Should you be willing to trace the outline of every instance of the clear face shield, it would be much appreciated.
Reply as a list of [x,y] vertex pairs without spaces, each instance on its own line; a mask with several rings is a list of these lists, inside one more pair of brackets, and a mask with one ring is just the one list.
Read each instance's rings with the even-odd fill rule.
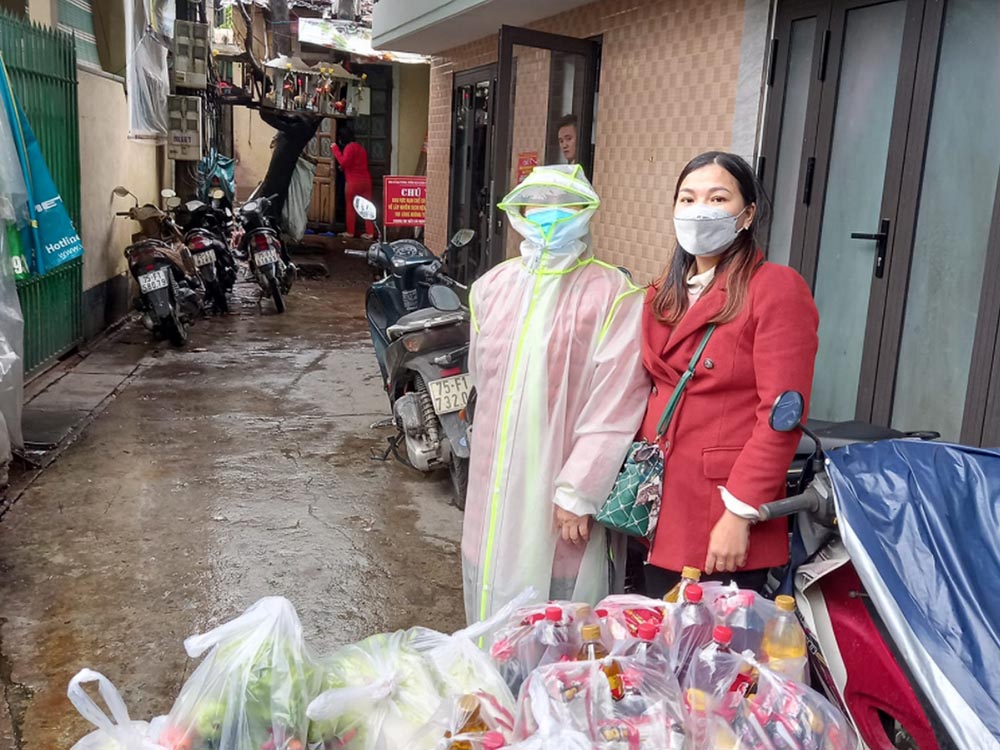
[[500,206],[507,213],[513,228],[527,240],[555,251],[586,235],[591,217],[600,203],[583,174],[576,175],[579,168],[539,167],[522,183],[513,189]]

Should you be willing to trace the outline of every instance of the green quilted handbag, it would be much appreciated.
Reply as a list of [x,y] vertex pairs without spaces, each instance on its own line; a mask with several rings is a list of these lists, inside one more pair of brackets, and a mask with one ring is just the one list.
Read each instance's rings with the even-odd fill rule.
[[716,326],[712,325],[708,329],[689,365],[674,390],[657,427],[657,437],[654,443],[644,440],[632,444],[622,469],[607,500],[595,517],[596,521],[612,530],[631,536],[642,537],[652,540],[655,534],[661,501],[664,464],[664,456],[660,445],[687,384],[694,375],[695,369]]

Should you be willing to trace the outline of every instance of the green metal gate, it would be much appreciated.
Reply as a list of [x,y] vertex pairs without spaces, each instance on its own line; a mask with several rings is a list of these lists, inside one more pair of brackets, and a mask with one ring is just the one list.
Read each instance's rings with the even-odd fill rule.
[[[75,44],[72,35],[52,29],[0,12],[0,47],[13,89],[31,124],[57,187],[76,228],[80,232],[80,168]],[[30,373],[39,370],[78,345],[82,337],[82,260],[76,260],[43,275],[36,275],[17,284],[25,322],[25,372]]]

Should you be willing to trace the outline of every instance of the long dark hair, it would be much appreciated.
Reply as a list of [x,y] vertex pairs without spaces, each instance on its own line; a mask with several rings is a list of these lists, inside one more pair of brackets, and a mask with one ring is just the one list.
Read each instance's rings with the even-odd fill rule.
[[[728,292],[725,307],[709,322],[724,323],[735,318],[745,303],[751,278],[756,269],[755,253],[759,245],[760,230],[769,215],[769,203],[764,190],[752,168],[745,160],[735,154],[717,151],[711,151],[698,155],[686,165],[678,177],[674,194],[675,206],[682,183],[691,172],[711,164],[716,164],[731,174],[737,182],[746,205],[756,204],[756,213],[748,230],[739,233],[735,242],[725,253],[716,270],[728,269]],[[688,309],[687,280],[696,258],[677,245],[665,274],[656,285],[658,289],[653,301],[653,311],[659,320],[669,325],[676,325]]]

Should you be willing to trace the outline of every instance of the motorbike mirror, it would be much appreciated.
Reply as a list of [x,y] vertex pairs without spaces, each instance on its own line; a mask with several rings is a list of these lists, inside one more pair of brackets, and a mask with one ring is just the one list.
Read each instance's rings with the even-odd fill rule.
[[182,204],[182,200],[178,196],[174,195],[167,198],[166,203],[166,207],[169,209],[175,209]]
[[772,407],[769,419],[769,424],[772,430],[779,432],[791,432],[800,427],[804,412],[804,397],[798,391],[786,391],[779,396]]
[[161,197],[167,199],[172,198],[176,196],[176,192],[169,188],[165,188],[160,191]]
[[451,246],[455,248],[462,248],[469,244],[475,236],[475,231],[470,229],[459,229],[451,239]]
[[136,206],[140,205],[138,199],[133,193],[123,186],[120,185],[113,188],[113,195],[120,197],[127,197],[131,196],[134,200]]
[[367,221],[373,221],[377,215],[377,208],[372,202],[360,196],[356,196],[353,202],[353,206],[358,215],[363,219]]
[[429,301],[435,309],[445,312],[451,312],[460,310],[462,306],[459,298],[454,291],[447,287],[442,285],[434,285],[429,288],[428,293]]
[[223,199],[225,196],[225,192],[221,188],[215,187],[210,192],[210,196],[212,199],[219,200]]

